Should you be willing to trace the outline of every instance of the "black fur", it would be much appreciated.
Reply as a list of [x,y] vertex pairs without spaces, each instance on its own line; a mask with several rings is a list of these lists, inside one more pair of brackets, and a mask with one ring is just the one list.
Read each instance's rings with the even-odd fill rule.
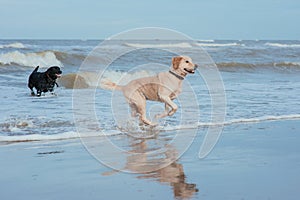
[[62,73],[62,72],[59,67],[55,66],[53,66],[47,69],[47,71],[43,72],[38,72],[39,66],[37,66],[34,71],[33,71],[29,77],[28,86],[29,87],[31,91],[31,95],[34,96],[35,94],[33,90],[33,88],[36,88],[37,94],[37,96],[41,96],[41,93],[44,92],[44,93],[49,91],[52,93],[53,93],[55,84],[58,88],[58,83],[57,85],[56,80]]

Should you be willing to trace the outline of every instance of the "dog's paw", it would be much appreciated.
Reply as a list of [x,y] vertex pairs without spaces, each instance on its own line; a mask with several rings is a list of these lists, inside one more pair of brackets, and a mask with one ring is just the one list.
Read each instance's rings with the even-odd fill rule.
[[158,123],[152,122],[148,120],[142,120],[144,121],[140,121],[139,125],[142,126],[153,127],[158,125]]
[[149,124],[140,124],[139,126],[140,130],[144,131],[148,131],[153,129],[159,125],[158,123],[151,123]]
[[159,124],[155,122],[151,122],[151,123],[147,125],[152,128],[153,127],[159,126],[157,125]]

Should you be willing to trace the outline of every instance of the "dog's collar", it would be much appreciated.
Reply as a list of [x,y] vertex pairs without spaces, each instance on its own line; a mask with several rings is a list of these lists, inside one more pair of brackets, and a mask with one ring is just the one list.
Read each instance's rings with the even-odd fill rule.
[[169,69],[169,73],[170,73],[176,77],[177,78],[181,80],[184,80],[184,77],[181,76],[170,70]]
[[55,81],[55,79],[53,79],[48,75],[50,74],[46,73],[47,76],[51,81]]

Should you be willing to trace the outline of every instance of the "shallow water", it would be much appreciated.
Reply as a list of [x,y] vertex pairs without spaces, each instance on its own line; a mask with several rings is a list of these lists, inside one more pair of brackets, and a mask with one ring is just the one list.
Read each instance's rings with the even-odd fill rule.
[[[74,78],[85,58],[89,55],[89,66],[84,71],[80,70],[81,81],[78,86],[82,92],[94,95],[95,99],[92,106],[94,114],[97,119],[96,123],[92,122],[88,125],[92,132],[86,136],[123,134],[130,132],[143,133],[137,125],[134,119],[128,119],[127,104],[120,93],[100,89],[99,76],[95,71],[107,63],[110,55],[116,52],[129,49],[133,51],[113,61],[102,77],[115,81],[121,80],[123,84],[135,78],[149,76],[168,69],[173,54],[162,49],[178,51],[190,56],[201,66],[196,74],[188,76],[184,82],[183,93],[177,101],[181,109],[173,116],[159,121],[158,132],[171,131],[189,128],[202,128],[215,125],[225,125],[244,123],[256,123],[262,121],[294,119],[300,119],[300,77],[300,41],[199,41],[192,43],[185,41],[116,41],[96,47],[101,41],[59,40],[0,40],[0,87],[1,91],[0,102],[1,107],[0,124],[0,141],[20,141],[33,140],[64,139],[78,137],[73,115],[75,111],[73,103],[73,90]],[[218,67],[224,85],[226,98],[226,119],[218,124],[212,121],[211,94],[205,82],[203,75],[209,69],[201,59],[203,55],[197,55],[195,49],[203,48],[211,57]],[[60,65],[64,75],[59,82],[60,87],[55,89],[56,96],[48,94],[39,98],[30,96],[27,81],[29,75],[36,65],[40,65],[41,71],[45,70],[52,65]],[[148,117],[151,118],[164,108],[160,103],[148,102]],[[116,109],[123,109],[124,116],[116,116]],[[198,106],[191,102],[191,97],[196,98]],[[125,119],[120,123],[116,118]],[[200,116],[195,120],[193,116]],[[90,53],[94,49],[94,54]]]

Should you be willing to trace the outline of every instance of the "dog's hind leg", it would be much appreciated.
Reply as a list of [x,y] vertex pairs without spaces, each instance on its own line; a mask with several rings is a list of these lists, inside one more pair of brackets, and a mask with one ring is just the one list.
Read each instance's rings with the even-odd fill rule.
[[140,113],[140,121],[147,125],[152,125],[150,126],[156,125],[154,124],[149,120],[146,118],[146,114],[144,111],[141,115]]
[[144,100],[138,104],[136,104],[138,115],[139,113],[139,118],[140,122],[142,122],[144,124],[152,126],[153,126],[157,125],[151,122],[151,121],[146,118],[146,100]]
[[31,96],[35,96],[35,91],[34,93],[33,89],[31,89]]
[[131,113],[131,117],[137,117],[138,112],[137,111],[137,107],[134,103],[130,103]]
[[133,92],[128,94],[124,93],[124,95],[132,110],[132,115],[139,116],[140,125],[142,125],[144,124],[153,126],[157,124],[154,124],[149,120],[146,118],[146,99],[144,95],[137,91]]

